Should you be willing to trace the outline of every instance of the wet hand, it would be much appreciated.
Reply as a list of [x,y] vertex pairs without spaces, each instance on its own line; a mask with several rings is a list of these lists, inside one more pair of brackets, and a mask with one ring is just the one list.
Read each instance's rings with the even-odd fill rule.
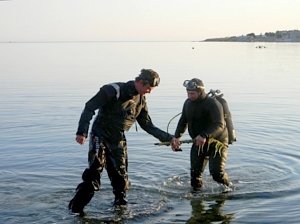
[[82,145],[83,144],[85,143],[86,139],[86,137],[82,135],[76,135],[76,142]]
[[205,144],[206,140],[207,139],[199,135],[198,136],[197,135],[195,139],[194,139],[196,146],[201,146]]
[[173,151],[181,151],[180,146],[181,145],[180,140],[176,138],[172,138],[171,143],[171,147]]

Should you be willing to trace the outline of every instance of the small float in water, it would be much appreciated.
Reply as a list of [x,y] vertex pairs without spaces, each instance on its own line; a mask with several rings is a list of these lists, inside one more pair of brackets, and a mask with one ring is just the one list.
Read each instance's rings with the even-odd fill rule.
[[263,48],[266,48],[266,46],[261,45],[259,45],[257,46],[255,47],[261,49]]

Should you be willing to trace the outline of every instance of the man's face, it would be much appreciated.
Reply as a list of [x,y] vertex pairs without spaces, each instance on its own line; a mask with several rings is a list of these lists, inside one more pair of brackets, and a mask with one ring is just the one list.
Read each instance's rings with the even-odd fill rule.
[[136,89],[140,95],[145,95],[147,93],[151,93],[151,91],[156,87],[152,87],[148,84],[144,85],[143,82],[144,81],[139,80],[141,81],[137,81],[135,87],[136,85]]
[[190,100],[193,101],[197,100],[199,96],[199,92],[197,91],[191,91],[187,90],[187,95]]

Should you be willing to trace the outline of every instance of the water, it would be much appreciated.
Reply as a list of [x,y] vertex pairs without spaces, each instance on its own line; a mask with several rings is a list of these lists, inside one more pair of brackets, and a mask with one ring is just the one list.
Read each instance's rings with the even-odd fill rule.
[[[255,43],[205,43],[187,42],[161,43],[157,42],[103,43],[93,42],[89,43],[0,43],[0,116],[1,120],[0,137],[0,223],[7,223],[188,223],[298,223],[300,219],[300,206],[299,152],[300,106],[299,102],[300,92],[300,45],[296,43],[266,43],[264,49],[257,49]],[[223,194],[223,188],[213,181],[206,169],[204,189],[196,193],[191,192],[189,178],[189,144],[183,145],[183,152],[173,152],[167,147],[153,145],[158,141],[144,132],[138,126],[138,133],[134,127],[127,133],[129,152],[129,175],[131,186],[128,196],[129,203],[126,208],[116,209],[112,206],[113,194],[106,172],[102,175],[102,191],[97,192],[90,204],[85,208],[87,215],[83,218],[71,215],[66,207],[74,194],[74,189],[81,180],[81,174],[87,165],[87,145],[81,146],[74,142],[77,123],[85,102],[98,91],[101,85],[115,81],[125,81],[135,78],[141,68],[152,68],[161,74],[161,85],[148,96],[150,114],[155,124],[165,130],[170,119],[180,111],[186,96],[182,83],[185,79],[196,77],[203,79],[207,89],[218,88],[224,92],[233,114],[238,140],[229,150],[229,158],[226,167],[236,190]],[[174,131],[177,122],[176,118],[170,123],[169,132]]]

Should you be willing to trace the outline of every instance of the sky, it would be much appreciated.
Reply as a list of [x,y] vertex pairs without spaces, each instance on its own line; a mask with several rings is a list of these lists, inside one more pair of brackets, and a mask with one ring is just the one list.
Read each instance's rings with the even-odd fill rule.
[[262,34],[275,31],[300,29],[300,0],[294,0],[0,0],[0,41],[109,41],[196,41],[211,38],[245,35],[249,33]]

